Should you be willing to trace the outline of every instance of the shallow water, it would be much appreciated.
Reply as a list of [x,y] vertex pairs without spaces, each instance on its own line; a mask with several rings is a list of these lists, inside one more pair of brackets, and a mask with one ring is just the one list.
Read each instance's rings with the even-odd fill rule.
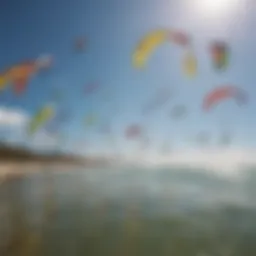
[[[208,175],[174,170],[158,170],[158,172],[148,172],[142,169],[134,170],[78,170],[62,173],[46,173],[37,174],[4,183],[0,188],[2,220],[1,225],[2,243],[2,249],[11,243],[14,232],[18,226],[26,238],[18,250],[24,247],[31,247],[36,248],[45,255],[121,255],[126,252],[133,255],[166,255],[174,251],[178,255],[190,255],[188,250],[198,251],[205,250],[213,253],[215,246],[212,236],[218,240],[220,235],[226,236],[228,240],[227,245],[232,247],[234,242],[242,250],[253,245],[247,244],[251,239],[256,238],[256,211],[248,203],[248,195],[244,189],[245,181],[232,181]],[[40,237],[30,244],[31,237]],[[202,240],[209,235],[210,242]],[[254,255],[249,250],[246,255]],[[189,250],[181,249],[186,245]],[[243,240],[245,236],[249,236],[247,240]],[[179,242],[185,245],[183,246],[178,246]],[[177,244],[170,242],[178,240]],[[230,207],[229,211],[224,207]],[[11,215],[7,212],[16,213]]]

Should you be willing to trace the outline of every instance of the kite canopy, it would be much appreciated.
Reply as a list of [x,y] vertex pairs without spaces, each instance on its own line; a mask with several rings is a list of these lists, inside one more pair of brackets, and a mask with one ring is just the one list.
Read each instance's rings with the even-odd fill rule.
[[244,91],[241,89],[237,87],[227,85],[229,86],[222,86],[215,89],[205,96],[203,103],[203,108],[205,111],[209,111],[210,110],[217,104],[226,99],[233,98],[239,103],[243,103],[246,102],[247,98],[247,97]]
[[98,88],[99,90],[99,86],[100,87],[98,83],[90,83],[92,84],[88,84],[85,88],[85,94],[88,95],[94,93]]
[[197,136],[196,139],[197,143],[198,143],[202,145],[208,144],[210,140],[210,135],[209,133],[205,131],[201,131]]
[[58,131],[62,125],[63,123],[67,122],[70,118],[70,112],[65,109],[61,109],[57,111],[55,111],[54,117],[50,119],[48,123],[47,121],[46,129],[51,133],[54,133]]
[[6,75],[4,74],[0,74],[0,90],[4,89],[7,83],[8,83],[8,79]]
[[136,68],[141,68],[145,67],[147,60],[148,62],[149,57],[157,47],[168,39],[169,31],[165,30],[158,30],[150,33],[143,38],[138,45],[133,55],[133,63]]
[[126,138],[130,139],[134,139],[140,137],[142,134],[142,130],[140,126],[136,124],[129,126],[126,130]]
[[171,99],[172,95],[172,94],[171,90],[167,87],[163,87],[163,88],[158,89],[156,93],[152,99],[144,106],[143,107],[142,114],[144,115],[148,114],[161,107],[165,104]]
[[226,132],[222,133],[220,137],[220,141],[219,141],[222,146],[228,146],[232,141],[232,136],[229,132]]
[[196,74],[197,65],[196,63],[196,59],[191,50],[190,40],[187,35],[181,32],[176,31],[164,30],[155,30],[145,36],[140,42],[137,46],[133,54],[133,63],[134,67],[140,69],[145,68],[149,58],[153,53],[156,49],[158,47],[162,44],[166,42],[172,42],[175,44],[188,49],[185,55],[183,63],[183,68],[185,75],[192,77]]
[[53,57],[50,55],[43,55],[41,56],[37,59],[35,63],[38,69],[46,69],[50,67],[52,65],[53,61]]
[[187,108],[185,106],[181,105],[177,105],[172,108],[174,109],[172,109],[170,114],[172,118],[176,119],[180,119],[186,116],[187,112]]
[[195,56],[191,50],[189,51],[187,51],[184,57],[183,64],[183,68],[184,74],[188,77],[194,77],[197,71],[197,61]]
[[40,109],[33,118],[30,123],[29,126],[28,130],[29,134],[33,134],[39,129],[43,126],[54,117],[55,112],[52,106],[51,105],[47,105]]
[[86,45],[86,39],[84,37],[80,37],[76,39],[75,42],[75,46],[74,44],[75,50],[80,52],[83,51]]
[[86,115],[85,121],[85,125],[88,126],[92,126],[96,124],[98,120],[97,115],[94,113],[89,114],[87,117]]
[[24,92],[31,77],[36,74],[39,70],[48,68],[51,66],[52,62],[52,57],[49,55],[44,55],[35,60],[24,61],[20,63],[13,65],[2,72],[0,74],[0,89],[5,89],[9,84],[13,86],[14,91],[16,94],[20,94]]
[[228,67],[229,61],[229,50],[228,45],[224,42],[215,42],[211,44],[210,50],[212,62],[216,70],[224,70]]

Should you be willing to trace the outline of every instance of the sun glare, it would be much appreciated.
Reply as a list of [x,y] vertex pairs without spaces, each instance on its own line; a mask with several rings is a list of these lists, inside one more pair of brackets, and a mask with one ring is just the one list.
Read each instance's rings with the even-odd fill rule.
[[193,2],[195,3],[194,7],[197,9],[199,8],[201,12],[202,12],[206,15],[212,15],[216,16],[224,14],[228,14],[238,7],[240,1],[243,1],[241,0],[197,0]]

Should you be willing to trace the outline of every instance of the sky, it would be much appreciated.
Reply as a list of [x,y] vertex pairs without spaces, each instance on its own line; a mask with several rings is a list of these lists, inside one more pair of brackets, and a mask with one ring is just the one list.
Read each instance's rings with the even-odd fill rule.
[[[123,1],[117,0],[102,1],[70,0],[63,1],[57,0],[25,0],[21,1],[3,0],[1,4],[1,16],[0,67],[2,71],[11,66],[26,60],[33,60],[44,54],[50,54],[54,59],[54,63],[50,70],[36,74],[29,82],[26,92],[17,98],[9,87],[0,94],[0,138],[11,143],[27,145],[36,149],[62,149],[70,152],[106,154],[117,153],[138,156],[138,142],[127,140],[124,135],[126,127],[137,122],[146,127],[151,146],[145,150],[156,157],[164,142],[169,142],[173,151],[197,149],[195,138],[198,133],[205,131],[210,135],[210,147],[217,147],[218,138],[223,131],[232,132],[233,138],[229,151],[255,150],[256,144],[254,132],[256,126],[254,116],[256,105],[254,99],[256,74],[254,70],[256,36],[252,34],[256,18],[256,3],[252,0],[136,0]],[[146,34],[159,28],[180,30],[191,37],[198,62],[198,76],[193,79],[188,79],[183,75],[181,67],[183,49],[171,44],[162,44],[149,58],[146,69],[142,71],[134,68],[132,64],[132,55],[137,44]],[[49,102],[54,103],[56,107],[68,109],[71,116],[69,121],[61,125],[60,132],[65,141],[51,137],[43,127],[32,139],[25,135],[24,128],[38,110]],[[224,101],[210,113],[203,113],[202,108],[203,97],[214,88],[226,84],[235,85],[247,91],[250,100],[246,106],[240,107],[232,100]],[[211,63],[209,45],[216,40],[227,42],[231,50],[230,65],[226,72],[216,72]],[[168,87],[172,93],[172,98],[164,105],[145,118],[141,113],[142,107],[163,87]],[[84,123],[85,116],[92,111],[100,122],[111,122],[114,141],[107,140],[99,131],[99,124],[91,127],[86,127]],[[175,105],[185,105],[187,110],[187,117],[179,121],[172,120],[169,113]],[[75,39],[83,37],[87,40],[84,52],[78,53],[74,51]],[[85,86],[96,82],[100,87],[94,94],[84,95]],[[63,101],[53,102],[53,94],[56,87],[63,95]],[[111,98],[106,101],[106,94]]]

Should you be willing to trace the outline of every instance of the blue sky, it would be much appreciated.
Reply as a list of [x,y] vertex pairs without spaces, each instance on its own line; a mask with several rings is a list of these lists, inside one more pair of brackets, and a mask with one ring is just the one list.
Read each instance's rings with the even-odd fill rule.
[[[117,150],[128,151],[134,148],[135,143],[127,141],[123,136],[125,128],[130,124],[142,122],[147,125],[147,129],[152,142],[152,150],[158,151],[165,140],[170,140],[174,148],[184,148],[194,146],[192,139],[201,131],[208,131],[215,142],[223,129],[234,132],[234,146],[255,147],[254,133],[255,125],[254,116],[256,105],[254,99],[256,74],[254,70],[256,51],[256,37],[252,34],[256,18],[253,0],[236,1],[227,8],[227,4],[212,6],[210,2],[202,7],[199,0],[131,0],[127,1],[113,0],[104,1],[68,0],[63,1],[57,0],[26,0],[20,1],[8,0],[1,4],[1,32],[0,51],[1,55],[0,64],[1,69],[27,59],[33,59],[42,54],[51,54],[54,58],[54,65],[49,72],[40,73],[30,81],[28,89],[22,97],[16,99],[10,91],[3,92],[1,105],[13,109],[20,109],[29,116],[33,115],[39,107],[52,100],[51,96],[55,87],[59,88],[65,96],[64,105],[72,114],[72,120],[62,126],[63,137],[69,137],[66,146],[72,148],[76,142],[86,143],[96,150]],[[193,81],[184,77],[180,68],[182,54],[182,50],[172,45],[163,45],[151,56],[145,71],[139,71],[133,68],[131,61],[132,53],[139,40],[147,33],[158,28],[179,29],[189,34],[192,38],[199,65],[199,74]],[[205,94],[214,87],[227,83],[236,85],[246,90],[250,96],[250,102],[245,108],[239,108],[233,100],[224,102],[209,114],[203,113],[201,109],[202,100]],[[232,51],[229,69],[224,73],[218,73],[212,68],[208,51],[208,47],[212,40],[224,40],[228,42]],[[86,128],[81,121],[92,108],[101,120],[112,119],[114,134],[117,141],[115,146],[103,143],[102,135],[97,132],[97,128]],[[160,87],[168,87],[174,92],[174,96],[167,105],[145,119],[141,115],[142,107]],[[178,122],[170,119],[168,113],[175,104],[186,105],[189,114],[185,119]],[[74,53],[74,40],[83,35],[88,43],[83,54]],[[86,96],[82,93],[86,85],[95,81],[100,84],[100,89],[94,95]],[[104,102],[102,98],[105,92],[111,93],[111,102]],[[226,3],[231,0],[221,0]]]

